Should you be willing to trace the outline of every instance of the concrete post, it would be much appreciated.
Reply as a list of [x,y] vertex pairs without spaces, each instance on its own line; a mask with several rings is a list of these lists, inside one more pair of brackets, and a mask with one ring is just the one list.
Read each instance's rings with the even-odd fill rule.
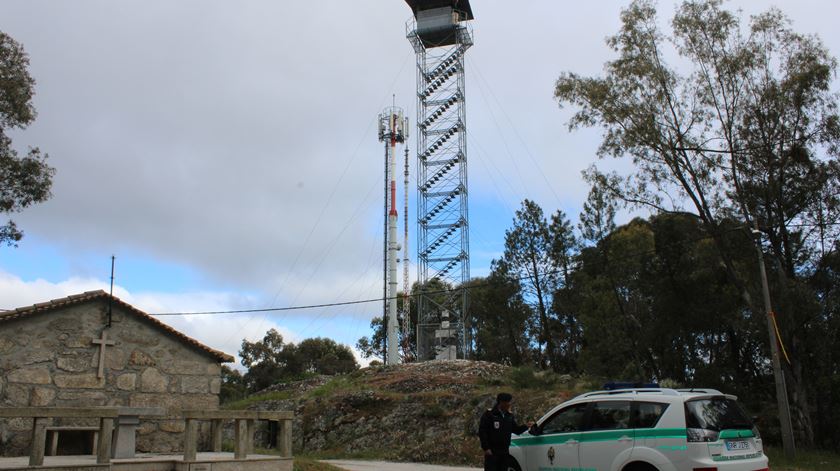
[[184,461],[195,461],[197,452],[198,430],[198,420],[187,418],[184,435]]
[[114,418],[100,418],[100,424],[99,439],[97,449],[97,464],[110,463],[112,438],[114,426]]
[[46,440],[46,426],[47,418],[43,417],[36,417],[33,421],[33,429],[29,465],[32,466],[39,466],[43,465]]
[[245,459],[247,456],[247,419],[236,419],[235,424],[235,440],[234,459]]
[[292,458],[292,420],[285,419],[279,421],[278,443],[277,445],[281,456],[287,458]]
[[216,419],[211,422],[212,433],[211,431],[212,439],[212,450],[217,453],[222,451],[222,435],[223,427],[222,420]]
[[254,453],[255,437],[257,421],[255,420],[247,420],[247,453],[251,454]]

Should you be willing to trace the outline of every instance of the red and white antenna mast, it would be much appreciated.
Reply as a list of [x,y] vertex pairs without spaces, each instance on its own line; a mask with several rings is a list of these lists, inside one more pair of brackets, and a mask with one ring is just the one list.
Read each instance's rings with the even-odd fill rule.
[[405,142],[408,135],[408,120],[404,115],[402,109],[392,106],[384,111],[379,118],[379,140],[385,143],[386,171],[386,213],[387,229],[384,242],[386,255],[385,272],[385,288],[386,292],[385,303],[386,349],[386,364],[396,364],[400,362],[398,333],[399,327],[397,312],[397,257],[400,247],[397,238],[396,182],[395,178],[396,168],[396,144]]

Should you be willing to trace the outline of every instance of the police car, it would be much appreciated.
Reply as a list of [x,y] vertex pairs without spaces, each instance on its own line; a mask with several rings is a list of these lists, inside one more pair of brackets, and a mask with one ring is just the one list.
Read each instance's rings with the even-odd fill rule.
[[511,458],[508,469],[512,471],[770,471],[758,431],[733,396],[710,389],[685,389],[647,388],[590,392],[563,403],[548,412],[527,432],[513,438],[510,450]]

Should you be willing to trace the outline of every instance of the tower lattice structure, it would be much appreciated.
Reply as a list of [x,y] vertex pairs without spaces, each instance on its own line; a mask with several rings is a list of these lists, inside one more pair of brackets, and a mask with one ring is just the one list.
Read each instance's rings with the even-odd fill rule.
[[416,15],[408,24],[407,36],[416,54],[417,72],[417,277],[420,289],[415,293],[417,302],[417,360],[465,358],[471,343],[466,330],[468,292],[462,288],[470,277],[467,162],[467,140],[465,106],[465,53],[473,43],[471,31],[465,22],[473,18],[469,2],[453,0],[407,1]]

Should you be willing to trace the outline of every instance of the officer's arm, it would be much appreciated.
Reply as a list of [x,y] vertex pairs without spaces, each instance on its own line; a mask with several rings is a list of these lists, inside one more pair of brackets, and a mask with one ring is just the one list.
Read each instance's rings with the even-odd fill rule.
[[517,424],[517,423],[514,417],[513,422],[513,426],[512,430],[515,434],[519,435],[523,433],[529,429],[528,425]]
[[481,444],[481,448],[485,450],[491,449],[489,436],[491,427],[491,420],[488,413],[484,413],[481,417],[479,427],[479,436]]

